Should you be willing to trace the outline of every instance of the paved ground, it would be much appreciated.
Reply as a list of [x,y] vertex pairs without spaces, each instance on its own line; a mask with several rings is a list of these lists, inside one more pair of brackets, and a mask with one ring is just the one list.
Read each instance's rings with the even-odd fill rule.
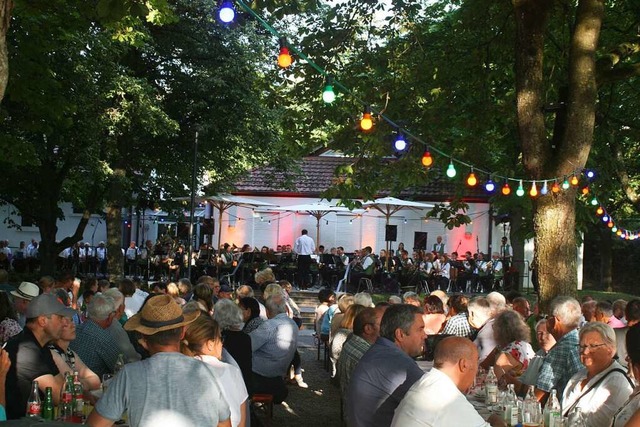
[[317,351],[310,330],[300,330],[299,349],[302,360],[302,366],[305,371],[302,376],[310,388],[304,389],[300,388],[293,384],[289,386],[289,396],[282,405],[275,405],[272,424],[273,427],[291,427],[295,426],[312,427],[340,427],[340,403],[339,388],[331,384],[329,378],[329,373],[324,369],[322,360],[317,361]]

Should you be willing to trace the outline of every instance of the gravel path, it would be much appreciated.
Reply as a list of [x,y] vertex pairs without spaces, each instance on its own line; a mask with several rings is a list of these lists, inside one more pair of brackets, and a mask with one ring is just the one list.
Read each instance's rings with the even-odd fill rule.
[[[275,427],[291,427],[295,426],[312,427],[340,427],[340,395],[338,387],[330,383],[330,374],[323,368],[323,360],[318,361],[316,347],[298,347],[302,360],[302,366],[304,370],[303,377],[309,388],[303,389],[294,384],[289,384],[289,396],[282,405],[274,405],[273,419],[271,425]],[[259,418],[265,421],[262,413]]]

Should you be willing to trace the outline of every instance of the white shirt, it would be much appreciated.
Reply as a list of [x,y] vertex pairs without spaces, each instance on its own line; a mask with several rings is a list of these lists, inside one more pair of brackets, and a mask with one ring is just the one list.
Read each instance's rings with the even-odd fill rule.
[[313,239],[307,235],[302,235],[296,239],[293,251],[299,255],[310,255],[314,253],[315,248],[315,244]]
[[136,289],[135,293],[130,297],[125,297],[125,312],[129,318],[136,314],[140,309],[148,295],[149,294],[139,289]]
[[429,426],[434,427],[484,427],[489,426],[447,375],[437,369],[433,368],[415,383],[409,390],[397,408],[391,426],[395,427]]
[[235,427],[239,425],[241,418],[240,405],[248,399],[248,395],[240,369],[233,365],[219,361],[216,357],[207,355],[202,355],[194,357],[212,366],[217,374],[215,378],[226,400],[230,407],[231,417],[231,425]]
[[[595,427],[610,426],[614,415],[618,410],[628,399],[633,390],[625,376],[618,372],[614,372],[606,377],[600,384],[586,395],[579,399],[577,406],[581,408],[583,416],[586,422],[586,427]],[[586,368],[579,370],[569,381],[564,389],[562,403],[563,415],[583,393],[608,372],[616,368],[626,371],[621,365],[614,361],[611,365],[602,372],[594,377],[583,387],[580,386],[581,381],[585,379],[587,375]]]
[[96,250],[96,254],[98,259],[102,261],[102,260],[106,259],[106,247],[97,247]]
[[362,262],[362,266],[363,270],[365,270],[371,266],[374,262],[373,256],[369,255],[367,255]]
[[126,258],[129,260],[133,261],[135,260],[138,253],[138,249],[135,247],[131,248],[130,246],[126,251]]

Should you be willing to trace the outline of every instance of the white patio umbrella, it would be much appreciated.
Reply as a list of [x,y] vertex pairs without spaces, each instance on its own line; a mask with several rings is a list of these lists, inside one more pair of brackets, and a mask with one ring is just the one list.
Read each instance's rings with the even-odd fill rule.
[[[401,210],[414,210],[430,209],[435,206],[432,204],[405,200],[392,197],[384,197],[363,203],[363,207],[376,209],[384,215],[386,219],[386,225],[389,225],[391,216]],[[386,243],[386,248],[387,254],[389,253],[389,240]],[[389,256],[387,255],[385,269],[386,267],[388,269]]]
[[[197,203],[205,202],[209,202],[213,207],[217,209],[219,213],[218,224],[219,225],[218,242],[217,250],[220,250],[221,241],[222,219],[223,213],[228,209],[235,206],[244,207],[263,207],[265,206],[270,207],[274,206],[273,204],[240,196],[237,196],[229,194],[218,194],[220,195],[204,196],[199,196],[195,199]],[[190,197],[182,197],[174,199],[179,201],[190,200]]]
[[365,212],[361,209],[355,211],[343,206],[337,206],[321,199],[320,201],[316,202],[285,206],[261,207],[260,210],[271,211],[298,212],[305,212],[314,217],[317,221],[316,230],[316,249],[319,244],[320,238],[320,222],[321,218],[333,212],[351,212],[355,214]]

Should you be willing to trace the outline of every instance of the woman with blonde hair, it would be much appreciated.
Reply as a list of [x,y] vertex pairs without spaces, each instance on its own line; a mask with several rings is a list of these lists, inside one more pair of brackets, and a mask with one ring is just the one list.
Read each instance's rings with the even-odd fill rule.
[[353,323],[356,316],[367,307],[357,304],[352,304],[345,310],[344,315],[340,324],[340,327],[332,338],[331,343],[331,353],[330,358],[332,366],[332,373],[331,377],[334,378],[336,374],[337,362],[344,344],[349,336],[353,331]]
[[222,355],[222,338],[217,322],[208,316],[200,316],[188,326],[184,338],[181,342],[181,353],[200,360],[212,366],[216,372],[216,380],[230,408],[232,427],[242,427],[246,425],[248,406],[247,408],[248,393],[239,368],[221,361]]

